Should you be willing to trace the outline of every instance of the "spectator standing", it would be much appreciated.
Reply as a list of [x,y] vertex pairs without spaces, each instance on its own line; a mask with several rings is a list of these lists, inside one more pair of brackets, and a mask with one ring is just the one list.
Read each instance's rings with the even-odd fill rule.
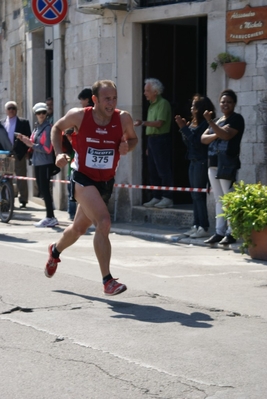
[[33,225],[37,227],[53,227],[58,224],[58,220],[55,218],[53,208],[53,201],[50,188],[50,179],[55,168],[54,159],[54,153],[50,137],[51,129],[51,125],[47,119],[47,105],[41,102],[34,104],[33,111],[37,118],[37,126],[33,131],[30,139],[22,134],[17,137],[30,148],[32,149],[32,165],[34,166],[37,185],[40,193],[43,197],[46,209],[46,217]]
[[80,101],[81,106],[84,108],[90,106],[94,106],[94,104],[92,100],[92,89],[90,88],[85,88],[79,93],[78,98]]
[[[215,108],[210,99],[206,97],[201,97],[196,94],[193,98],[191,110],[192,116],[192,120],[189,125],[180,115],[175,115],[175,120],[180,129],[184,143],[186,144],[188,150],[187,157],[190,161],[189,170],[189,180],[191,188],[207,188],[208,182],[208,165],[207,146],[201,143],[201,137],[203,133],[208,127],[208,123],[204,117],[204,111],[208,110],[213,119],[215,116]],[[191,192],[191,195],[193,203],[193,211],[194,219],[192,228],[184,234],[193,238],[209,237],[209,223],[206,200],[206,192]]]
[[[6,118],[1,123],[5,128],[8,134],[9,139],[13,146],[12,150],[14,154],[15,158],[15,173],[17,176],[26,177],[27,175],[27,157],[28,147],[16,137],[15,132],[20,133],[29,138],[31,134],[31,130],[30,125],[28,120],[18,117],[17,114],[18,107],[16,101],[9,101],[5,104]],[[26,180],[22,180],[18,179],[17,182],[18,196],[20,204],[20,209],[26,208],[26,204],[28,203],[28,184]]]
[[53,97],[49,97],[46,99],[47,111],[47,119],[52,126],[53,124]]
[[202,134],[201,142],[209,146],[208,151],[209,164],[208,173],[209,178],[214,195],[216,204],[216,232],[209,238],[203,242],[210,244],[218,243],[222,245],[227,245],[237,242],[231,234],[231,227],[223,217],[219,216],[222,212],[222,205],[220,199],[223,195],[229,192],[232,188],[233,182],[235,182],[237,177],[237,172],[241,165],[239,157],[241,140],[244,132],[245,124],[243,116],[234,111],[237,103],[237,95],[232,89],[225,89],[220,96],[220,106],[223,116],[219,119],[215,123],[212,118],[213,113],[207,110],[204,112],[204,116],[210,127]]
[[52,132],[52,141],[55,150],[57,167],[63,168],[68,162],[68,157],[62,153],[62,132],[71,127],[75,127],[76,134],[72,137],[72,144],[75,151],[75,156],[72,165],[73,170],[71,180],[72,194],[78,203],[78,207],[73,224],[66,228],[62,237],[56,243],[50,244],[48,249],[49,257],[45,269],[45,275],[50,278],[55,274],[60,258],[60,253],[65,249],[75,243],[81,235],[85,234],[88,228],[93,224],[95,225],[94,246],[95,253],[98,260],[103,280],[104,294],[113,295],[119,294],[127,289],[126,285],[118,283],[112,276],[110,272],[111,245],[109,239],[110,226],[111,224],[107,204],[113,190],[114,179],[120,156],[125,155],[134,149],[138,140],[134,130],[132,118],[128,112],[116,109],[117,101],[117,89],[115,83],[109,80],[96,81],[92,88],[94,107],[78,108],[71,109],[68,113],[53,125]]
[[[167,186],[169,187],[173,185],[171,162],[171,135],[170,131],[172,115],[170,103],[165,99],[161,95],[164,89],[163,84],[157,79],[151,78],[145,80],[144,94],[146,98],[150,103],[146,121],[136,120],[134,124],[136,127],[141,125],[146,127],[147,144],[148,166],[150,184],[154,186]],[[146,207],[167,208],[173,206],[173,195],[171,191],[152,190],[153,197],[150,201],[143,204]]]
[[9,139],[8,134],[4,126],[3,126],[0,121],[0,150],[3,151],[11,151],[13,147],[13,146],[10,140]]

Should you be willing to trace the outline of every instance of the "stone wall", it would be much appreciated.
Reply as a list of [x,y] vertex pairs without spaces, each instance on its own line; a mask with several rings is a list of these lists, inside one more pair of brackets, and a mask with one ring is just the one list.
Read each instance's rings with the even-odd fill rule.
[[[242,143],[241,159],[242,165],[239,176],[247,182],[261,181],[267,184],[266,159],[266,141],[267,97],[266,90],[267,68],[267,40],[233,44],[225,44],[225,23],[226,11],[246,7],[247,0],[232,0],[227,2],[220,0],[208,0],[201,2],[188,2],[144,9],[132,9],[127,12],[104,9],[103,15],[82,14],[76,11],[76,0],[70,0],[69,13],[66,21],[54,27],[55,48],[54,53],[54,81],[55,113],[56,119],[71,108],[79,105],[77,95],[84,87],[91,86],[96,79],[108,78],[114,80],[118,87],[118,107],[129,111],[134,119],[142,116],[142,24],[159,21],[170,22],[176,19],[207,15],[208,19],[208,36],[207,91],[208,95],[216,105],[219,114],[218,96],[224,88],[229,87],[236,91],[238,98],[237,111],[245,117],[246,128]],[[0,35],[0,116],[4,117],[4,103],[14,94],[21,104],[22,115],[32,119],[31,107],[35,99],[43,97],[44,89],[44,71],[40,61],[44,53],[42,38],[44,29],[25,34],[22,1],[18,0],[2,0],[0,4],[0,16],[6,28]],[[142,183],[141,128],[136,130],[141,141],[134,153],[122,158],[117,175],[117,182],[138,184]],[[217,54],[224,51],[228,51],[243,58],[247,64],[245,74],[239,81],[227,78],[222,68],[213,73],[209,65]],[[131,206],[141,204],[141,190],[132,190],[128,192],[124,189],[117,192],[116,203],[121,215],[128,220],[131,216]],[[60,199],[57,207],[66,206],[62,196],[66,195],[65,187],[57,194]],[[266,5],[266,0],[251,0],[249,4],[253,7]],[[115,207],[115,199],[113,195],[111,206]],[[20,85],[14,84],[19,76]],[[209,199],[210,207],[212,213],[212,199]],[[35,63],[38,57],[38,66],[36,70]],[[17,64],[13,67],[15,59]]]
[[5,117],[4,104],[9,100],[15,100],[18,104],[18,112],[20,116],[25,116],[27,113],[26,100],[25,102],[26,92],[25,69],[25,40],[23,20],[23,14],[20,0],[15,0],[11,2],[6,0],[2,0],[0,4],[1,26],[0,42],[1,48],[0,88],[1,93],[0,100],[0,113],[1,117]]

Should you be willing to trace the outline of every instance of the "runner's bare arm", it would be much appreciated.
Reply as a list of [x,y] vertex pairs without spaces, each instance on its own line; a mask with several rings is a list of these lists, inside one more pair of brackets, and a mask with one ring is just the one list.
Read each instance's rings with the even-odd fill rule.
[[81,108],[73,108],[66,113],[66,115],[61,118],[52,126],[51,133],[51,139],[54,149],[56,157],[56,165],[61,168],[65,166],[68,161],[68,157],[62,153],[62,131],[75,126],[75,130],[78,130],[81,124],[84,114],[84,110]]
[[136,146],[138,142],[138,140],[137,136],[135,132],[132,118],[129,113],[125,111],[121,111],[120,118],[121,116],[121,122],[123,131],[123,135],[121,143],[119,149],[120,154],[125,156],[128,152],[133,150]]

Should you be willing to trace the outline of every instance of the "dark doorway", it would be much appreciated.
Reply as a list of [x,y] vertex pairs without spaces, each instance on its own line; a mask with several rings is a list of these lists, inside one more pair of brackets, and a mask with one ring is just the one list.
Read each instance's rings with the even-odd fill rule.
[[53,50],[47,50],[45,51],[46,55],[46,98],[51,97],[53,97]]
[[[206,96],[207,30],[207,17],[196,18],[182,19],[168,24],[164,23],[146,24],[143,27],[143,80],[150,77],[159,79],[163,84],[165,88],[163,95],[171,104],[173,113],[173,121],[171,129],[173,146],[172,147],[173,183],[175,187],[189,187],[188,174],[188,169],[189,163],[186,157],[186,148],[182,140],[178,127],[174,121],[174,115],[179,114],[189,120],[190,116],[191,99],[196,92]],[[145,133],[143,130],[143,184],[149,184],[146,155],[146,140]],[[190,193],[181,192],[174,192],[174,204],[183,204],[192,203]],[[144,97],[143,106],[143,120],[146,120],[148,104]],[[143,196],[143,200],[146,201],[150,199],[150,192],[144,189]]]

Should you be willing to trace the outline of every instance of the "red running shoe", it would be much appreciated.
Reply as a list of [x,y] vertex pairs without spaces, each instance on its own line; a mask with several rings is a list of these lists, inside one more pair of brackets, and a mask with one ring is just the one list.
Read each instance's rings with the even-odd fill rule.
[[116,295],[121,293],[127,290],[127,288],[125,284],[121,284],[116,281],[119,279],[110,279],[110,280],[105,283],[107,284],[104,284],[104,293],[107,295]]
[[51,278],[55,273],[57,269],[57,264],[62,261],[58,258],[57,259],[53,258],[52,253],[52,248],[55,243],[53,243],[48,246],[49,257],[47,263],[45,267],[44,274],[45,272],[46,277]]

